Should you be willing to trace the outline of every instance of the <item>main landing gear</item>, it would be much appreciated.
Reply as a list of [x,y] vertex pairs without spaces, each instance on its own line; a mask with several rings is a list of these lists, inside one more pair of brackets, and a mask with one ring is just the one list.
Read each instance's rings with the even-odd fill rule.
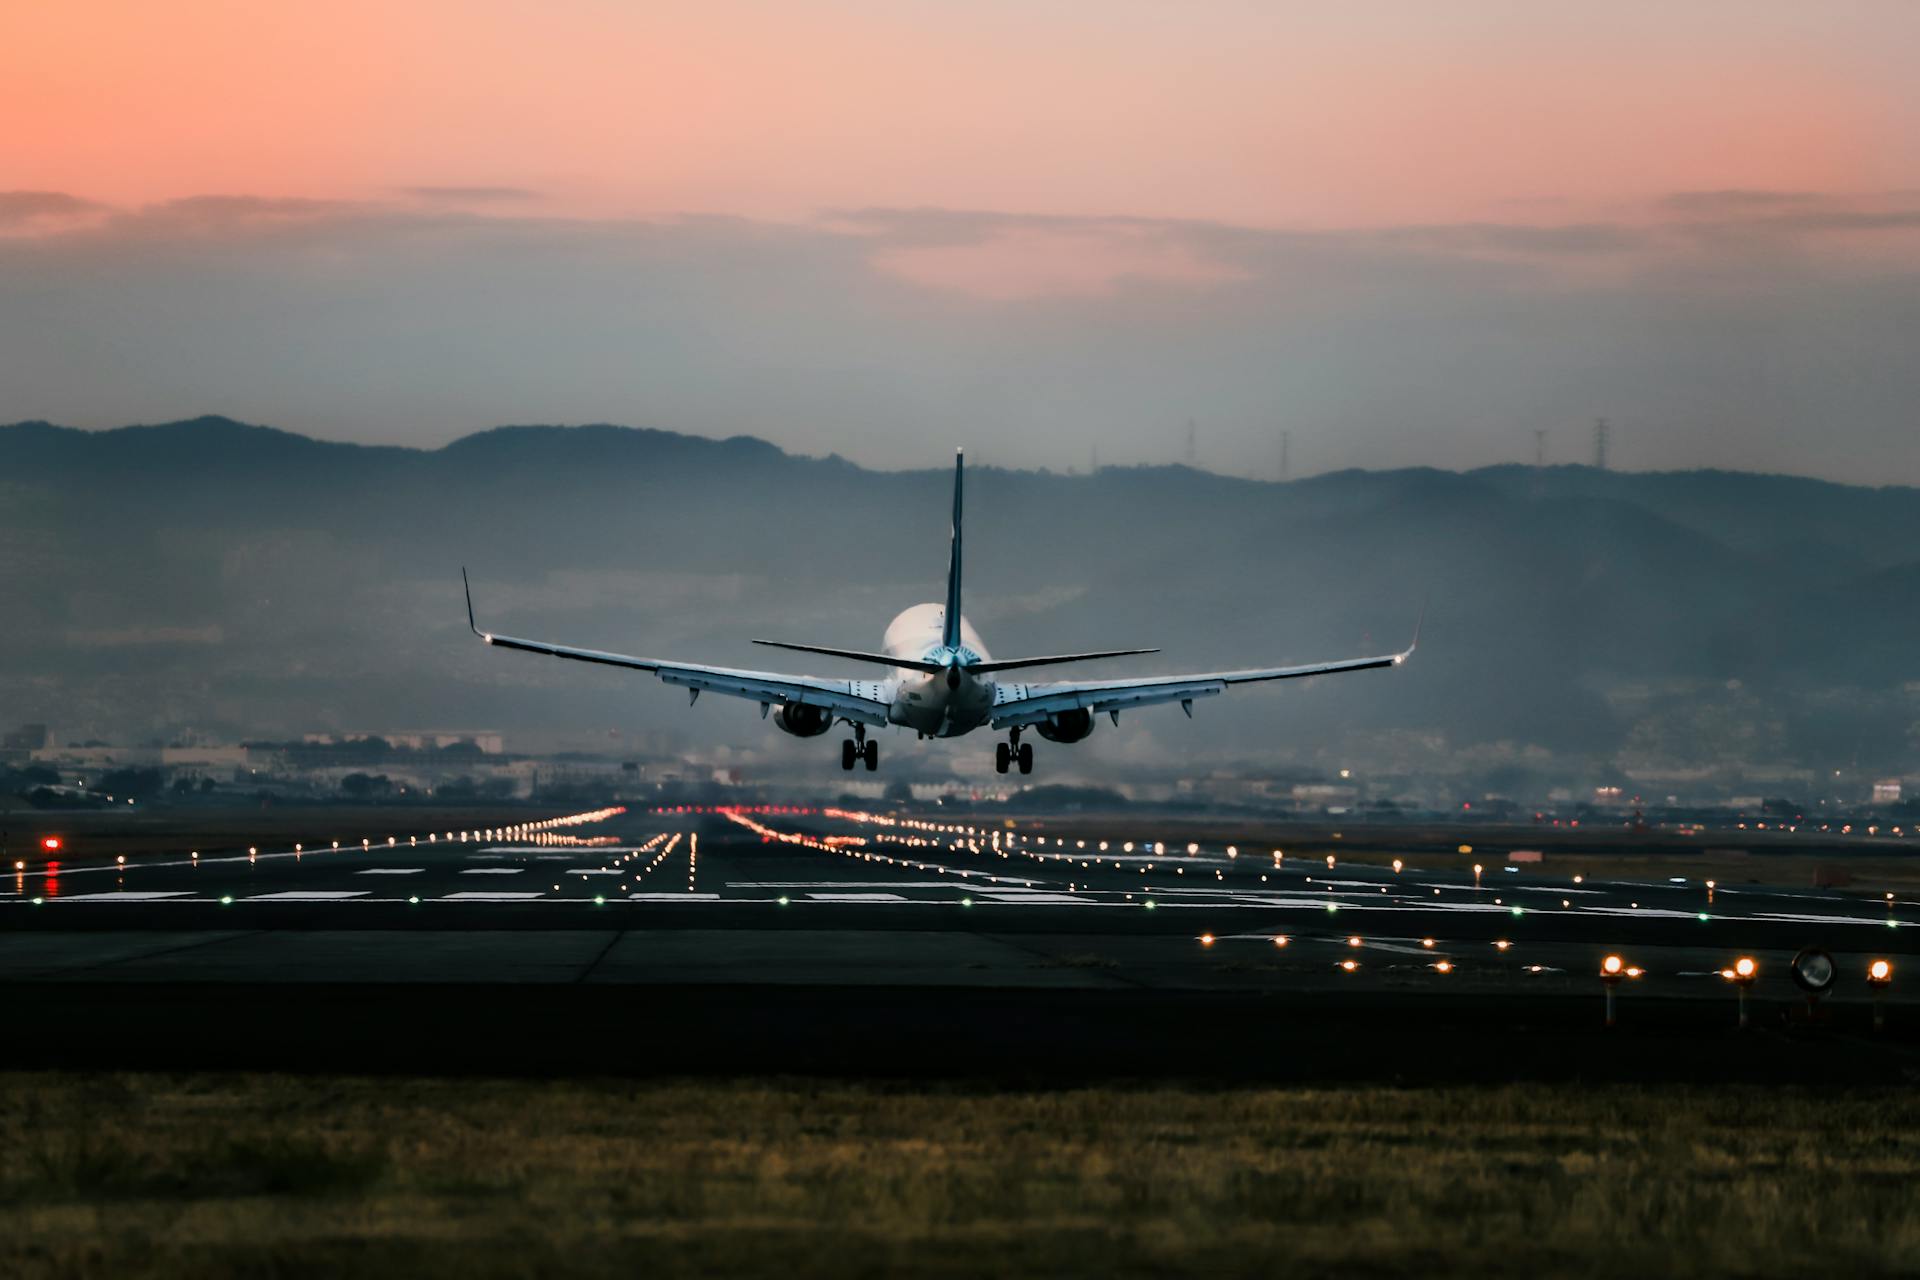
[[996,743],[995,762],[996,772],[1005,775],[1016,761],[1021,775],[1031,774],[1033,766],[1033,748],[1031,743],[1019,742],[1020,730],[1016,728],[1010,732],[1010,742]]
[[878,741],[867,739],[864,725],[855,725],[855,738],[843,740],[842,757],[842,769],[850,771],[854,768],[856,760],[864,761],[867,772],[876,772],[878,763]]

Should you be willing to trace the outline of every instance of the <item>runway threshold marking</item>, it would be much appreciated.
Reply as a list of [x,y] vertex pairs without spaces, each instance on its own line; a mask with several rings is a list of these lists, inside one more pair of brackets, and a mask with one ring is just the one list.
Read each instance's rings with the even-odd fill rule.
[[48,900],[59,902],[117,900],[126,901],[154,901],[190,896],[194,891],[122,891],[61,895]]
[[325,901],[355,899],[368,896],[369,891],[347,891],[295,890],[248,896],[245,901]]

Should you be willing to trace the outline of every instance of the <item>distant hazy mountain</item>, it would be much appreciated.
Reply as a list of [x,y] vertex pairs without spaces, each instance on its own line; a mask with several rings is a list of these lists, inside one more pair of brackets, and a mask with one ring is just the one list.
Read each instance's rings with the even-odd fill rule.
[[[1519,775],[1679,777],[1732,762],[1756,777],[1791,768],[1905,772],[1920,755],[1920,492],[1721,472],[1621,474],[1576,467],[1334,473],[1282,486],[1173,468],[1105,469],[1092,476],[976,470],[969,488],[968,611],[997,655],[1148,644],[1166,652],[1126,668],[1138,672],[1299,661],[1398,648],[1428,601],[1420,656],[1403,669],[1232,695],[1182,715],[1146,711],[1051,759],[1086,772],[1293,762],[1384,770],[1477,770],[1495,785]],[[750,704],[698,707],[648,679],[484,649],[466,634],[459,568],[470,568],[484,625],[502,632],[742,665],[786,664],[751,636],[871,648],[892,612],[939,593],[947,539],[948,460],[940,450],[921,473],[871,473],[841,460],[794,458],[757,439],[710,440],[616,427],[500,427],[431,452],[332,444],[216,418],[95,433],[30,422],[0,428],[0,724],[44,719],[60,738],[283,734],[318,728],[498,727],[532,741],[728,745],[775,765],[833,753],[774,735]],[[944,770],[953,753],[903,740],[890,758]]]

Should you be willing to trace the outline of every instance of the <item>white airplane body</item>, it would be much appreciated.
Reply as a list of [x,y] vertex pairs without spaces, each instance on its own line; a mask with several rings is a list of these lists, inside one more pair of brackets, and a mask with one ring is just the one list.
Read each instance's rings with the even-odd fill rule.
[[855,736],[843,742],[842,767],[877,769],[878,743],[866,737],[868,728],[904,727],[924,738],[954,738],[981,728],[1007,729],[1010,739],[996,745],[996,769],[1032,772],[1033,746],[1020,740],[1028,727],[1049,741],[1071,744],[1091,734],[1097,714],[1105,711],[1116,725],[1121,710],[1179,701],[1189,716],[1195,699],[1217,695],[1232,685],[1397,666],[1414,653],[1413,645],[1395,654],[1297,666],[1099,681],[1000,683],[996,672],[1157,652],[1153,650],[1120,650],[995,661],[961,611],[963,458],[957,458],[947,600],[908,607],[888,624],[878,653],[756,639],[754,643],[890,667],[887,677],[873,680],[833,679],[657,660],[496,635],[478,629],[468,591],[469,626],[489,645],[652,673],[663,682],[688,688],[693,701],[705,690],[757,701],[783,731],[802,737],[825,735],[837,721],[851,725]]

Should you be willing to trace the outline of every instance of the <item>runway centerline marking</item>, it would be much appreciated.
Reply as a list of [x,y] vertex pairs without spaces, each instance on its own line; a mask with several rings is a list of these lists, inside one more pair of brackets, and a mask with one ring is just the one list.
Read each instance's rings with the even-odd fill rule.
[[525,869],[517,867],[491,867],[489,868],[474,868],[461,870],[460,875],[515,875],[522,874]]
[[526,901],[541,898],[541,894],[537,892],[484,892],[469,891],[454,893],[442,896],[438,901]]
[[363,875],[405,875],[418,874],[424,872],[426,868],[418,867],[403,868],[393,867],[383,867],[359,870],[354,874]]

